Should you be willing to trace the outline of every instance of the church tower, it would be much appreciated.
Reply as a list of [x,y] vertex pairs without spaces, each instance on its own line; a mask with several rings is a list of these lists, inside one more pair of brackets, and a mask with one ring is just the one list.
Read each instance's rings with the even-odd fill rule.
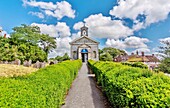
[[76,59],[80,59],[83,61],[81,62],[86,62],[91,59],[94,60],[98,61],[99,60],[99,56],[98,49],[99,42],[98,42],[94,40],[89,37],[88,36],[88,29],[84,24],[84,26],[80,28],[81,34],[81,36],[75,39],[71,42],[70,43],[71,47],[70,54],[71,59],[76,60]]
[[85,26],[81,27],[81,36],[88,36],[88,28],[84,25]]

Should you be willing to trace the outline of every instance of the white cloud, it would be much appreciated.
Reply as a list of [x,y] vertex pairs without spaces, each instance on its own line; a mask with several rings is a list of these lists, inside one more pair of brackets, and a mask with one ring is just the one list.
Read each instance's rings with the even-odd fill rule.
[[31,12],[27,13],[38,17],[42,19],[44,18],[44,14],[40,12],[35,12],[29,11]]
[[57,6],[51,2],[40,2],[42,1],[38,2],[35,0],[29,0],[31,1],[25,0],[21,0],[23,1],[23,5],[25,6],[29,5],[27,6],[38,7],[42,9],[44,9],[53,10],[57,8]]
[[146,38],[141,38],[133,36],[131,37],[126,38],[124,42],[125,42],[125,45],[129,48],[147,48],[147,45],[144,43],[148,43],[150,41]]
[[125,49],[126,47],[125,43],[123,42],[125,41],[112,39],[107,39],[106,44],[106,46],[111,47],[117,48],[120,49]]
[[63,38],[57,38],[57,47],[60,49],[64,49],[62,48],[69,50],[70,48],[69,42],[73,41],[72,40],[70,37],[67,37]]
[[56,2],[56,4],[55,4],[51,2],[38,2],[34,0],[29,1],[27,0],[23,0],[23,5],[25,6],[29,5],[27,6],[35,7],[39,7],[46,15],[54,17],[58,19],[59,20],[66,16],[67,17],[71,18],[75,18],[75,10],[73,10],[71,4],[70,4],[66,1]]
[[75,24],[74,24],[73,28],[76,30],[80,30],[80,28],[84,26],[84,23],[83,22],[79,22]]
[[[134,30],[139,30],[141,28],[143,28],[150,25],[150,24],[158,22],[166,19],[167,18],[170,11],[170,1],[168,0],[136,0],[119,0],[118,2],[118,6],[114,6],[112,10],[110,10],[110,15],[112,15],[121,18],[129,18],[133,20],[134,20],[135,23],[137,19],[138,20],[139,15],[144,15],[146,17],[145,21],[142,22],[145,22],[138,25],[139,26],[134,26]],[[141,22],[136,23],[137,24]],[[139,27],[140,25],[140,28]]]
[[170,37],[166,37],[168,38],[159,39],[160,42],[169,42],[170,44]]
[[131,52],[135,52],[134,53],[138,51],[140,54],[141,52],[150,53],[151,52],[149,48],[139,48]]
[[71,5],[67,2],[65,1],[60,1],[62,2],[58,2],[56,3],[57,7],[55,10],[46,10],[45,13],[50,16],[57,17],[55,18],[61,19],[65,16],[69,17],[70,18],[75,18],[75,10],[73,10]]
[[67,37],[71,35],[69,26],[67,26],[65,22],[59,22],[55,25],[51,25],[43,24],[33,23],[30,25],[35,25],[40,27],[41,32],[45,34],[48,34],[53,37],[58,37],[62,38]]
[[[103,14],[94,14],[96,15],[91,15],[87,18],[84,19],[85,24],[88,26],[89,30],[89,35],[94,37],[101,38],[111,38],[115,39],[124,38],[130,35],[133,35],[133,30],[132,30],[128,27],[122,24],[124,23],[120,20],[112,20],[111,17],[107,17],[102,15]],[[83,23],[81,22],[79,22],[75,24],[73,28],[77,30],[81,28],[79,27],[82,27]]]
[[[123,40],[117,39],[118,40],[112,39],[107,39],[106,44],[106,46],[110,47],[114,47],[120,49],[127,49],[131,48],[140,50],[140,51],[144,49],[145,49],[145,51],[149,51],[147,44],[145,44],[149,42],[150,41],[146,38],[142,38],[134,36],[130,36],[132,37],[128,37]],[[147,48],[148,50],[146,50]]]
[[69,42],[73,41],[72,40],[72,38],[70,37],[65,37],[63,38],[57,38],[56,40],[57,44],[57,48],[52,52],[49,54],[49,58],[59,56],[57,55],[62,56],[66,53],[68,53],[70,56],[70,47]]
[[72,33],[72,37],[71,35],[72,40],[73,40],[80,37],[81,34],[80,31],[76,33]]

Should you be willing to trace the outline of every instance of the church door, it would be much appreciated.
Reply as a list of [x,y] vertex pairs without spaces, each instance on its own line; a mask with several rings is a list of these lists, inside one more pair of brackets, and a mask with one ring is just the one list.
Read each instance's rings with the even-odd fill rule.
[[88,50],[86,49],[82,49],[81,52],[82,58],[82,62],[87,62],[88,60]]

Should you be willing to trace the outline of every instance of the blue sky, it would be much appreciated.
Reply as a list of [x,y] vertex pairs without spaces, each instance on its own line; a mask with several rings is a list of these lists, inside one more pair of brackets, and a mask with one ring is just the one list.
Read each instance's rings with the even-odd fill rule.
[[0,27],[4,30],[3,34],[5,33],[9,34],[12,32],[12,28],[16,26],[20,26],[21,24],[36,25],[40,27],[42,33],[47,33],[56,38],[57,44],[58,47],[49,55],[52,57],[57,55],[61,55],[68,51],[69,54],[69,42],[80,36],[79,28],[85,23],[89,28],[89,36],[94,39],[100,42],[100,48],[108,46],[126,50],[129,54],[130,52],[138,50],[139,52],[143,51],[147,53],[154,53],[159,49],[156,47],[160,46],[159,39],[170,40],[170,1],[166,0],[158,0],[153,2],[153,0],[106,0],[92,0],[88,1],[82,0],[65,0],[67,1],[59,0],[3,0],[0,4]]

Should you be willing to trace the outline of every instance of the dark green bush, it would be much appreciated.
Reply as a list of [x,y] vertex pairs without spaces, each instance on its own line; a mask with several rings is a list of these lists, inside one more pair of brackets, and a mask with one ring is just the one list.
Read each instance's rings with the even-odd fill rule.
[[45,68],[41,69],[36,72],[26,76],[9,78],[0,78],[0,107],[7,108],[55,108],[59,108],[64,102],[64,98],[67,92],[70,87],[72,82],[76,76],[80,67],[81,67],[82,63],[79,59],[75,61],[67,61],[54,65],[49,66]]
[[120,64],[121,63],[105,62],[95,62],[91,60],[88,63],[94,73],[95,73],[97,81],[102,87],[102,89],[108,98],[111,103],[113,107],[118,108],[126,108],[124,107],[131,108],[133,107],[138,108],[169,108],[170,106],[170,78],[162,73],[154,73],[150,71],[147,69],[143,69],[129,66]]

